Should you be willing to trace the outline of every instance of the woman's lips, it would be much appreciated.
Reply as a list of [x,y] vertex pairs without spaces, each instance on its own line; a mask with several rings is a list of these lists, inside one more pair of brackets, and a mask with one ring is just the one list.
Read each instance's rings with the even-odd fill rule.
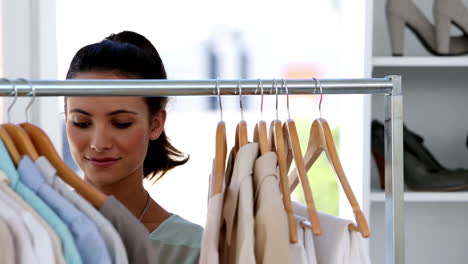
[[93,165],[97,167],[104,168],[110,167],[111,166],[118,162],[121,159],[119,158],[87,158],[88,161]]

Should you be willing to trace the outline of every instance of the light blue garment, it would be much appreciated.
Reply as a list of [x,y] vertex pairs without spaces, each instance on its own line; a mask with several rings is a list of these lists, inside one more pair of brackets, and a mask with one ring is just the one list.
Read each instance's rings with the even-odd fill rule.
[[156,263],[169,263],[192,264],[198,264],[200,255],[202,232],[203,234],[203,228],[196,224],[192,223],[185,219],[175,214],[173,214],[156,228],[150,235],[151,241],[158,254],[158,258]]
[[90,263],[111,264],[112,262],[102,237],[93,222],[72,204],[64,198],[56,191],[48,185],[38,169],[28,156],[23,156],[18,167],[18,171],[20,175],[20,179],[45,202],[55,211],[68,226],[73,236],[84,263]]
[[40,156],[35,162],[35,164],[38,168],[48,184],[55,190],[57,191],[65,198],[73,204],[82,212],[90,218],[97,226],[105,242],[114,264],[128,264],[128,259],[126,250],[119,234],[108,220],[103,216],[88,202],[77,193],[71,190],[56,174],[56,170],[44,156]]
[[73,238],[68,228],[65,224],[39,197],[20,181],[19,176],[17,172],[6,148],[2,140],[0,138],[0,170],[5,172],[9,179],[11,188],[20,196],[44,219],[60,238],[66,263],[81,264],[82,262],[81,258]]

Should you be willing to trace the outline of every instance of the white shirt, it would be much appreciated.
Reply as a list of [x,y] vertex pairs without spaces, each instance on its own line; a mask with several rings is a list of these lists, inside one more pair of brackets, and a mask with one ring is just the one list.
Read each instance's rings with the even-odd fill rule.
[[15,251],[15,259],[17,263],[22,264],[29,264],[35,262],[35,255],[33,249],[32,241],[27,229],[24,224],[22,219],[9,204],[0,198],[0,218],[6,222],[13,236]]
[[256,263],[254,250],[255,244],[254,230],[253,187],[252,178],[254,163],[257,157],[258,147],[258,143],[250,143],[241,147],[236,155],[231,180],[225,191],[225,199],[223,207],[223,218],[226,222],[226,237],[227,251],[223,252],[227,257],[228,263],[236,263],[249,264]]
[[1,244],[0,251],[0,263],[5,264],[15,264],[15,253],[14,242],[13,237],[7,224],[0,217],[0,246]]
[[12,199],[4,193],[0,192],[0,199],[8,204],[15,212],[21,219],[28,231],[31,239],[32,245],[33,250],[35,255],[35,263],[44,264],[55,263],[53,248],[51,240],[45,228],[26,210],[20,206]]
[[[316,252],[317,262],[321,264],[370,264],[370,258],[365,245],[361,234],[354,231],[349,231],[348,226],[353,222],[320,212],[318,212],[319,220],[321,225],[322,233],[320,236],[314,236],[314,243]],[[306,218],[308,217],[307,208],[297,202],[293,202],[294,212],[299,215]]]
[[288,222],[286,213],[284,209],[279,186],[279,180],[277,168],[277,155],[273,152],[267,152],[260,156],[255,162],[254,171],[255,225],[255,255],[257,263],[288,263],[291,258],[290,251]]
[[218,264],[220,260],[219,253],[219,236],[220,234],[223,198],[224,197],[223,192],[215,195],[210,198],[209,197],[207,215],[205,228],[202,237],[202,243],[200,255],[199,264]]
[[308,223],[310,226],[310,222],[305,218],[299,215],[295,215],[295,222],[297,233],[297,237],[298,241],[294,244],[290,244],[291,258],[291,263],[296,264],[317,264],[316,254],[314,245],[313,236],[311,229],[307,227]]
[[51,241],[53,247],[54,259],[55,261],[52,263],[61,264],[65,264],[64,256],[63,255],[62,248],[60,240],[57,235],[52,229],[38,213],[18,195],[9,187],[9,180],[3,171],[0,170],[0,190],[14,201],[18,205],[22,208],[29,212],[34,218],[47,232],[47,234]]

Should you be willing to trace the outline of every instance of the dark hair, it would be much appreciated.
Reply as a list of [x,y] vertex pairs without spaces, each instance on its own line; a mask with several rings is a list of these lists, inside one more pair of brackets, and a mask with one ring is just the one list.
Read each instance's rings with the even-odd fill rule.
[[[147,38],[134,32],[128,31],[124,31],[117,34],[112,34],[101,42],[85,46],[78,51],[72,60],[66,78],[73,79],[78,73],[102,71],[109,72],[114,72],[134,78],[149,79],[167,79],[165,68],[159,55],[156,49]],[[144,173],[144,177],[150,180],[157,176],[159,180],[166,172],[175,167],[185,164],[188,160],[189,156],[176,149],[170,142],[164,130],[157,140],[149,141],[148,150],[143,167]],[[152,116],[165,108],[168,100],[168,97],[144,97],[149,110],[150,116]]]

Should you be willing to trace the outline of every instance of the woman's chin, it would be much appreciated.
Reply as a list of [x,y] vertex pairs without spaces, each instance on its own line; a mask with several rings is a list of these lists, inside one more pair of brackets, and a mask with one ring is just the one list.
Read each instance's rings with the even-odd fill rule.
[[[105,172],[101,172],[95,173],[97,172],[92,172],[92,174],[86,173],[85,174],[85,180],[90,183],[94,186],[100,188],[98,187],[102,187],[112,185],[117,182],[121,180],[121,179],[115,176],[118,176],[114,173]],[[93,176],[88,176],[88,175],[92,175]]]

